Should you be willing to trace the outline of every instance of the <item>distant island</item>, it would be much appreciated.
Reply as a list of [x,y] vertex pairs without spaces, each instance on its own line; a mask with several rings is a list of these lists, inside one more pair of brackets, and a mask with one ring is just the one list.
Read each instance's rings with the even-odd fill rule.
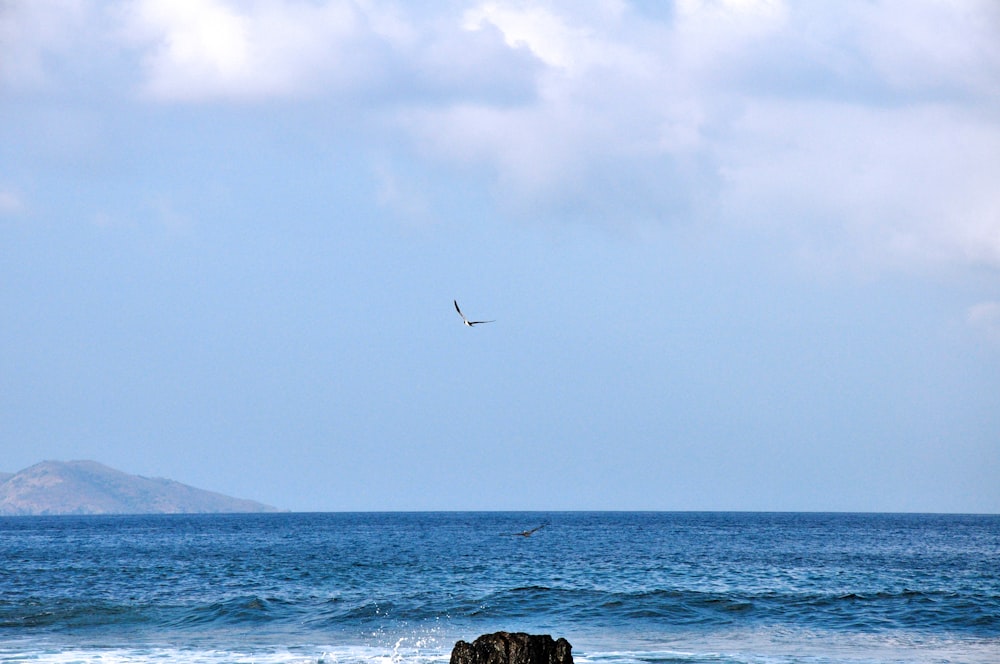
[[41,515],[156,514],[278,512],[276,508],[254,501],[235,498],[189,486],[172,480],[131,475],[93,461],[44,461],[13,474],[0,471],[0,516]]

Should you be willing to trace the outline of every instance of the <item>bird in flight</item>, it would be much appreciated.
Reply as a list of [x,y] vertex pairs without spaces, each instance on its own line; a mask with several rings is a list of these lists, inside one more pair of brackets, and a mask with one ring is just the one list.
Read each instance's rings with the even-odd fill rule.
[[469,327],[480,324],[494,322],[496,322],[492,320],[484,321],[469,321],[462,312],[459,307],[455,299],[454,304],[456,310],[462,318],[464,324]]
[[529,537],[540,529],[544,528],[548,524],[543,524],[534,528],[520,532],[516,533],[512,533],[513,536]]

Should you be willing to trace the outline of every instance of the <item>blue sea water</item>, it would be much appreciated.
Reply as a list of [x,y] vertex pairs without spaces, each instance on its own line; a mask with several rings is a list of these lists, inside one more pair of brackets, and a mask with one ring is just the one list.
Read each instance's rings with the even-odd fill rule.
[[[545,633],[568,638],[580,664],[755,663],[1000,662],[1000,516],[707,513],[570,513],[394,513],[0,518],[0,662],[187,662],[212,663],[437,664],[446,662],[455,641],[499,630]],[[530,538],[512,534],[546,523]]]

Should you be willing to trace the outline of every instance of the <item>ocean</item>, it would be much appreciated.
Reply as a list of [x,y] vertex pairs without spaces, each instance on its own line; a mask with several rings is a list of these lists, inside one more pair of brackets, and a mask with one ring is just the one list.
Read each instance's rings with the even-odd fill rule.
[[[522,631],[568,638],[579,664],[761,663],[1000,663],[1000,516],[749,513],[468,513],[446,512],[211,515],[0,517],[0,662],[202,663],[445,664],[456,641],[495,631]],[[529,537],[514,534],[544,525]]]

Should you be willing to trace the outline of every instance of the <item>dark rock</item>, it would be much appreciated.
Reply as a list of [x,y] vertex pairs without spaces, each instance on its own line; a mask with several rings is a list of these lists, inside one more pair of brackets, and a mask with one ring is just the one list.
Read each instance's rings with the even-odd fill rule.
[[451,654],[450,664],[573,664],[571,644],[564,638],[554,639],[549,635],[532,635],[525,633],[498,632],[481,636],[471,644],[461,640],[456,643]]

